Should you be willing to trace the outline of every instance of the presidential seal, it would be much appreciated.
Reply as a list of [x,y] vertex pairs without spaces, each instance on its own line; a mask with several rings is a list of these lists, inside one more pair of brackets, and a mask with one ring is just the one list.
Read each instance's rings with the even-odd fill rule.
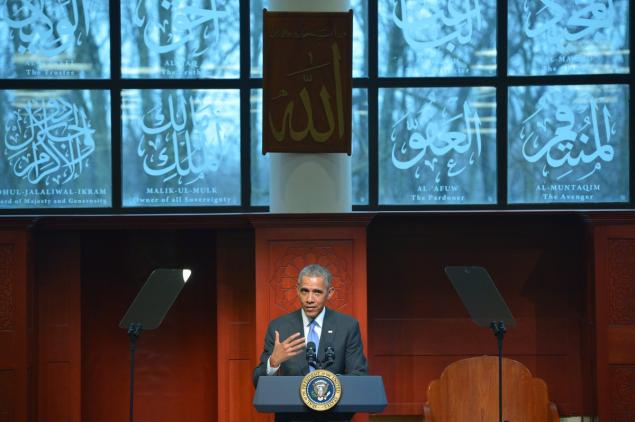
[[300,394],[303,402],[310,408],[317,411],[325,411],[330,409],[337,404],[341,396],[341,384],[339,379],[331,372],[327,370],[315,370],[304,377],[300,385]]

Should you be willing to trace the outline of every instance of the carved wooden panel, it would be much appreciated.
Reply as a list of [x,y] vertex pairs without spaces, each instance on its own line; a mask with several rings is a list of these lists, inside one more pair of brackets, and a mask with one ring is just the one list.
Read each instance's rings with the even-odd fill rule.
[[606,220],[598,219],[593,229],[595,281],[596,375],[596,391],[597,413],[600,420],[620,421],[632,421],[635,417],[633,406],[635,402],[635,391],[633,384],[635,377],[635,353],[631,350],[635,340],[635,263],[635,220],[632,213],[621,218]]
[[299,302],[295,288],[299,271],[307,264],[318,263],[327,267],[332,274],[335,291],[327,306],[355,317],[359,320],[363,342],[367,340],[366,293],[366,238],[365,227],[313,227],[275,228],[256,228],[256,291],[257,331],[256,335],[257,353],[259,354],[268,322],[272,319],[292,311],[299,309]]
[[335,289],[335,293],[328,303],[329,308],[344,312],[351,312],[352,275],[349,263],[351,259],[349,242],[316,242],[302,242],[284,243],[280,251],[279,244],[272,245],[272,252],[280,255],[273,258],[273,273],[268,283],[271,290],[271,297],[275,306],[272,310],[273,315],[281,315],[298,309],[298,299],[296,287],[298,273],[307,265],[317,263],[329,269],[333,277],[332,282]]
[[610,376],[611,410],[611,422],[631,422],[635,420],[635,365],[629,365],[627,366],[612,366],[609,372]]
[[13,269],[13,265],[14,249],[12,244],[0,244],[0,331],[13,331],[15,328],[15,308],[14,285],[15,281],[12,273]]
[[609,324],[635,324],[635,239],[611,239],[609,242],[609,254],[608,258],[609,274]]

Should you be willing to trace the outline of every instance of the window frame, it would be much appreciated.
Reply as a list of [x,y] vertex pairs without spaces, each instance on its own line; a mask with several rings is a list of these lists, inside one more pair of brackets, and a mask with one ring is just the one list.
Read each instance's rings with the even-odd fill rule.
[[[540,211],[619,210],[632,209],[635,202],[634,169],[635,151],[632,147],[634,136],[634,108],[629,104],[628,118],[629,122],[629,202],[622,203],[507,204],[508,88],[514,86],[598,84],[623,84],[628,86],[629,98],[633,91],[633,70],[635,66],[633,54],[629,54],[629,73],[621,74],[524,76],[507,76],[508,1],[497,0],[497,68],[495,76],[441,77],[378,77],[378,0],[368,0],[368,67],[366,76],[353,78],[353,88],[366,89],[368,102],[368,204],[353,206],[353,211],[427,211],[454,212],[458,210],[497,211]],[[269,206],[251,206],[251,154],[250,97],[252,89],[262,89],[262,78],[251,77],[250,0],[240,0],[239,8],[240,54],[240,76],[236,79],[121,79],[121,10],[119,1],[109,0],[110,16],[110,79],[65,80],[61,79],[0,79],[0,90],[102,89],[109,91],[111,96],[112,208],[0,209],[0,215],[57,215],[190,214],[243,213],[266,212]],[[122,207],[122,156],[121,93],[125,89],[239,89],[240,103],[240,206],[127,207]],[[496,129],[497,203],[489,205],[431,204],[419,205],[379,205],[378,156],[379,115],[378,92],[380,88],[411,88],[466,87],[470,86],[491,86],[496,88]],[[634,44],[635,36],[632,26],[635,7],[629,6],[629,51]]]

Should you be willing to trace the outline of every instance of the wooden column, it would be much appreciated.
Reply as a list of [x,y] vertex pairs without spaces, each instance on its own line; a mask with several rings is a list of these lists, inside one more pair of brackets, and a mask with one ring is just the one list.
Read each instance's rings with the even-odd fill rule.
[[598,415],[601,421],[623,422],[635,420],[635,333],[635,215],[631,214],[594,215],[591,220],[595,254],[595,297],[597,397]]
[[258,358],[261,352],[268,322],[272,319],[299,308],[296,287],[298,273],[306,264],[317,263],[323,265],[329,269],[333,275],[335,293],[327,305],[338,311],[354,316],[359,321],[365,352],[368,344],[367,317],[366,227],[371,218],[366,215],[324,215],[278,215],[251,220],[255,227],[256,293],[256,344],[255,357]]
[[32,293],[29,277],[28,243],[30,236],[27,227],[4,229],[0,227],[0,421],[15,422],[26,422],[32,418],[31,393],[32,385],[31,381],[32,367],[31,343],[33,330]]
[[81,422],[81,371],[82,367],[81,292],[80,236],[78,232],[48,232],[36,234],[35,246],[37,313],[37,366],[37,422]]
[[253,421],[256,417],[251,401],[253,397],[252,372],[256,364],[255,353],[255,306],[253,233],[249,229],[239,231],[219,231],[217,235],[217,322],[218,422],[232,422]]

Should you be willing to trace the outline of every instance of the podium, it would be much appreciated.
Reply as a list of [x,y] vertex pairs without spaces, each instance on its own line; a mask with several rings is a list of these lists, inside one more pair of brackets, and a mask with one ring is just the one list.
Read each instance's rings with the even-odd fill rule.
[[387,403],[382,376],[338,376],[341,384],[342,392],[340,400],[332,409],[322,412],[315,411],[307,407],[302,401],[300,394],[300,386],[303,376],[263,376],[259,378],[253,402],[254,406],[258,412],[276,412],[276,422],[307,422],[318,421],[322,422],[343,421],[349,421],[356,412],[379,413],[386,407]]

